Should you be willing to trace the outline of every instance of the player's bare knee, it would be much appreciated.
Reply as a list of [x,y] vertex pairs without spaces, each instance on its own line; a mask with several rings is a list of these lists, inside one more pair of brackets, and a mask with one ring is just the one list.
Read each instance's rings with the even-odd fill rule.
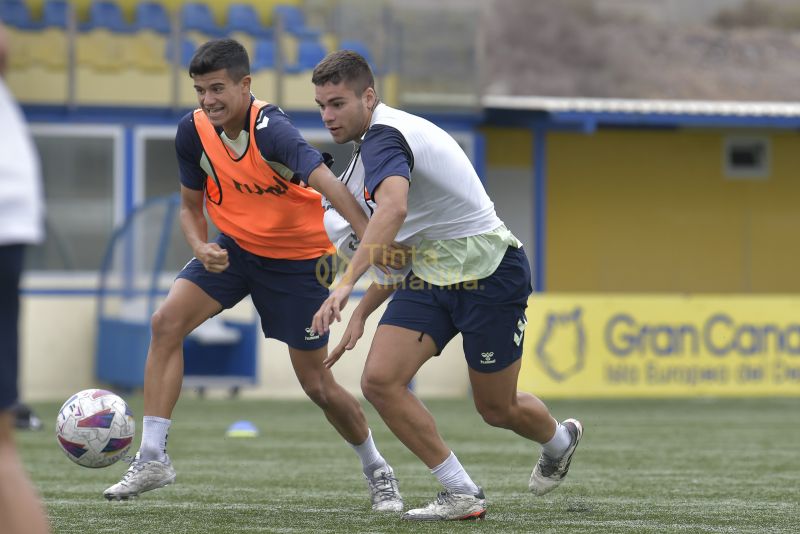
[[491,426],[501,428],[509,428],[511,424],[511,413],[507,406],[491,405],[493,406],[479,405],[476,406],[479,413],[485,422]]
[[150,330],[153,335],[153,339],[160,339],[165,340],[176,336],[178,331],[178,323],[171,314],[159,309],[155,311],[150,319]]
[[378,375],[376,374],[365,371],[362,375],[361,380],[361,389],[364,396],[370,403],[374,405],[379,404],[390,395],[390,385]]
[[301,387],[310,400],[323,409],[327,407],[329,403],[326,390],[321,380],[305,380],[301,382]]
[[157,309],[151,317],[151,330],[153,342],[159,342],[182,341],[184,334],[181,329],[181,325],[180,321],[169,313],[165,313],[162,309]]
[[366,375],[362,375],[360,384],[362,393],[367,401],[373,404],[380,399],[378,397],[379,393],[378,389],[367,379]]

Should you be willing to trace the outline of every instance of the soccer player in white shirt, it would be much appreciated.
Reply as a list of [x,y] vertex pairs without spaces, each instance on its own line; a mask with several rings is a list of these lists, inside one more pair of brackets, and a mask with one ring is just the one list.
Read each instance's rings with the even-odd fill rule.
[[14,441],[14,427],[15,415],[12,409],[17,399],[18,355],[19,282],[23,265],[24,249],[26,245],[40,242],[44,234],[43,213],[43,202],[37,155],[22,113],[2,79],[6,58],[7,43],[4,28],[0,22],[0,122],[3,134],[0,145],[0,339],[3,343],[0,355],[0,531],[9,534],[37,534],[49,532],[49,525],[41,504],[20,461]]
[[[355,142],[354,156],[341,178],[372,218],[341,280],[314,317],[313,330],[328,333],[331,321],[338,320],[356,282],[371,266],[385,261],[385,250],[395,241],[410,248],[411,273],[395,288],[372,284],[354,313],[342,340],[325,362],[330,366],[362,336],[365,318],[394,292],[375,334],[362,377],[362,391],[396,436],[427,465],[445,489],[426,507],[406,511],[404,520],[447,520],[484,518],[487,509],[483,491],[471,478],[438,433],[433,417],[407,386],[423,364],[439,353],[456,334],[462,334],[475,406],[487,424],[508,429],[543,446],[528,487],[539,496],[561,484],[582,434],[582,423],[572,418],[558,424],[540,398],[517,390],[527,300],[531,291],[529,263],[520,243],[497,216],[492,203],[465,153],[447,133],[420,117],[389,107],[378,100],[370,67],[363,57],[353,51],[341,50],[328,55],[315,69],[312,78],[323,122],[336,143]],[[335,243],[330,224],[326,215],[326,228]]]

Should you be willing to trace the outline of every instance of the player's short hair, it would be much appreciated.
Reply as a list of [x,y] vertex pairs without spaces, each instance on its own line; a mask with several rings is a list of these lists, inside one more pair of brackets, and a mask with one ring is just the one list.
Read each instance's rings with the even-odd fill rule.
[[317,87],[327,83],[338,84],[343,82],[359,96],[369,87],[374,88],[374,77],[371,69],[364,57],[352,50],[339,50],[329,54],[315,66],[312,76],[312,81]]
[[247,50],[235,39],[224,38],[209,41],[200,46],[194,53],[189,66],[189,76],[201,75],[220,70],[226,69],[229,76],[233,81],[238,82],[245,76],[250,74],[250,64]]

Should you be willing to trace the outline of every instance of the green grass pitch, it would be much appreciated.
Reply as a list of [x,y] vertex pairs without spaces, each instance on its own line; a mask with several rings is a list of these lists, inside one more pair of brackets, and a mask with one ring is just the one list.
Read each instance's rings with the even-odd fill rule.
[[[24,461],[44,501],[55,533],[305,533],[458,532],[703,533],[795,533],[800,531],[800,399],[752,399],[553,401],[547,403],[557,418],[578,417],[585,425],[585,434],[565,483],[553,493],[536,498],[527,491],[528,478],[539,449],[513,433],[484,425],[469,400],[428,400],[441,432],[476,481],[484,487],[489,504],[487,519],[479,522],[421,524],[402,522],[397,515],[377,515],[370,510],[366,488],[356,456],[327,423],[321,412],[308,401],[270,401],[201,399],[187,392],[178,404],[168,446],[179,476],[175,484],[128,502],[106,502],[100,493],[117,480],[127,466],[123,462],[97,471],[72,464],[59,449],[53,435],[58,403],[32,405],[45,424],[45,431],[17,433]],[[426,468],[395,439],[370,407],[364,404],[379,448],[395,469],[408,508],[426,504],[440,488]],[[241,418],[255,422],[262,434],[256,438],[225,438],[226,426]],[[142,400],[133,396],[127,399],[141,424]],[[133,448],[138,448],[140,427]]]

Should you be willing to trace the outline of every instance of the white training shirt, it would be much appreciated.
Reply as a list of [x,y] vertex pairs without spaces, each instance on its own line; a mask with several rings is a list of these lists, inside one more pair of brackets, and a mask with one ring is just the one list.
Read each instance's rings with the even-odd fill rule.
[[[469,159],[455,140],[446,132],[427,120],[380,103],[374,111],[370,127],[356,147],[350,162],[340,177],[369,217],[376,205],[366,198],[365,190],[373,191],[384,178],[393,175],[404,175],[409,172],[390,165],[372,170],[369,183],[365,183],[365,172],[364,158],[380,157],[383,142],[381,138],[385,132],[399,133],[407,147],[411,161],[409,180],[410,184],[406,219],[397,236],[397,241],[412,246],[423,239],[430,240],[453,239],[478,235],[494,230],[502,224]],[[352,231],[342,217],[328,216],[326,210],[326,229],[332,242],[337,245]],[[372,135],[376,139],[373,144],[370,139]],[[325,202],[325,207],[329,210],[330,204]]]
[[25,120],[21,110],[2,79],[0,77],[0,125],[2,125],[3,138],[0,142],[0,245],[40,243],[44,236],[43,217],[44,210],[39,160]]
[[427,120],[380,103],[373,113],[371,124],[361,148],[363,153],[356,165],[355,172],[362,181],[365,170],[364,161],[368,161],[368,166],[375,169],[364,184],[371,193],[382,180],[398,171],[390,165],[376,167],[371,161],[382,158],[381,132],[396,130],[402,135],[412,158],[407,218],[398,234],[398,242],[415,239],[436,240],[452,239],[479,235],[493,230],[503,223],[496,215],[495,209],[469,159],[455,140],[445,131]]
[[[415,248],[421,255],[415,256],[413,268],[416,274],[433,283],[443,284],[490,275],[502,259],[507,245],[520,246],[517,240],[506,230],[470,161],[456,141],[446,132],[427,120],[380,103],[374,110],[370,127],[355,147],[353,157],[340,177],[369,217],[377,205],[369,199],[382,180],[390,176],[404,176],[410,181],[406,219],[398,233],[396,241]],[[340,251],[350,256],[358,243],[348,223],[326,203],[325,226],[331,240]],[[450,246],[447,258],[439,256],[436,261],[439,267],[422,264],[422,256],[444,242],[466,249],[451,256],[454,249]],[[472,258],[470,238],[487,235],[491,238],[491,257]],[[461,268],[477,266],[474,273]],[[448,271],[436,273],[437,269]]]

